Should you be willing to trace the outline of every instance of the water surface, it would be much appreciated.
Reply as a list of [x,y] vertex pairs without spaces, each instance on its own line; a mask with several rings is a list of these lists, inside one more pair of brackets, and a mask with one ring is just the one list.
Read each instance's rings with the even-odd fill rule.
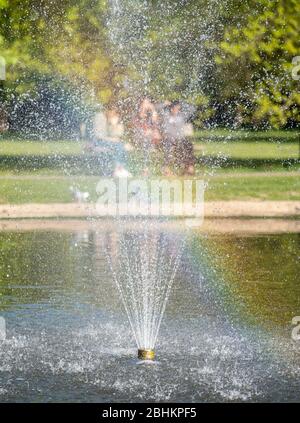
[[[81,401],[86,402],[113,401],[298,401],[300,385],[299,362],[300,344],[291,339],[291,318],[300,314],[299,253],[299,234],[243,236],[239,235],[211,235],[191,233],[186,236],[180,231],[167,233],[171,243],[187,242],[169,300],[157,344],[157,362],[151,364],[139,363],[136,359],[135,342],[127,321],[123,306],[106,261],[105,246],[118,241],[118,234],[112,229],[98,223],[94,229],[67,231],[45,230],[0,232],[0,315],[6,319],[7,339],[0,342],[0,402],[13,402]],[[156,230],[166,231],[158,226]]]

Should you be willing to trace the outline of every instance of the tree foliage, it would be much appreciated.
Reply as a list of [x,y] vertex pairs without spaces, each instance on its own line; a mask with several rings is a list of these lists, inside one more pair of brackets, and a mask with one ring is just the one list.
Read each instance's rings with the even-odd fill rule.
[[216,63],[220,66],[220,70],[226,78],[221,91],[220,101],[225,100],[234,103],[241,114],[242,121],[256,125],[265,125],[275,127],[282,127],[290,123],[299,123],[300,119],[299,109],[300,105],[300,95],[298,82],[292,78],[293,57],[298,56],[300,49],[299,31],[300,11],[300,3],[296,0],[259,0],[255,13],[250,14],[245,26],[236,27],[228,27],[220,44],[220,53],[216,58]]
[[296,125],[299,121],[299,83],[291,77],[292,60],[299,52],[298,24],[300,16],[300,3],[296,0],[149,0],[141,2],[137,0],[47,0],[0,0],[0,55],[5,58],[7,65],[7,79],[2,85],[0,98],[14,100],[19,96],[28,96],[41,101],[42,80],[47,86],[44,92],[50,92],[48,82],[57,87],[74,87],[74,94],[81,98],[84,91],[88,100],[97,103],[122,105],[125,110],[138,96],[149,95],[161,100],[182,99],[195,105],[198,111],[198,123],[283,127]]

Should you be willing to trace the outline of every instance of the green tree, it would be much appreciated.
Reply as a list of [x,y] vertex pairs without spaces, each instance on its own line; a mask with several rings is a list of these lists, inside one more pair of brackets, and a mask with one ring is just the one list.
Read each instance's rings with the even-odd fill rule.
[[106,37],[105,15],[107,4],[105,0],[67,0],[63,2],[56,0],[50,2],[46,0],[0,0],[0,55],[6,60],[6,81],[1,83],[0,102],[9,113],[14,124],[11,128],[23,127],[28,130],[30,123],[27,118],[25,126],[23,120],[34,111],[35,118],[31,120],[34,128],[41,127],[38,123],[44,121],[47,114],[47,108],[56,109],[55,117],[61,112],[62,102],[66,103],[66,109],[73,107],[78,115],[77,121],[81,119],[86,110],[84,103],[110,103],[117,94],[113,88],[116,71],[107,52]]
[[212,122],[236,122],[250,125],[279,127],[299,122],[299,94],[298,81],[294,81],[291,76],[292,59],[299,54],[298,22],[300,5],[297,0],[193,0],[180,1],[168,0],[148,0],[144,2],[137,0],[64,0],[0,0],[0,55],[5,58],[7,65],[7,79],[1,89],[0,100],[10,95],[14,98],[27,92],[32,98],[42,86],[41,82],[55,79],[72,83],[91,100],[110,105],[118,103],[126,110],[140,96],[149,95],[162,100],[182,99],[198,107],[198,124],[204,123],[209,117]]
[[219,72],[226,76],[219,94],[224,102],[234,104],[234,113],[239,114],[241,122],[258,126],[279,128],[291,124],[299,123],[300,119],[299,109],[300,103],[300,95],[298,82],[292,79],[292,63],[293,57],[299,55],[299,32],[298,28],[300,15],[300,3],[296,0],[259,0],[256,7],[248,17],[246,25],[232,26],[228,27],[220,44],[220,54],[216,56]]
[[106,103],[111,100],[114,74],[110,58],[107,52],[104,18],[107,5],[106,0],[67,0],[63,2],[59,0],[48,1],[44,0],[0,0],[0,54],[5,58],[7,65],[7,78],[6,87],[13,85],[17,92],[23,92],[35,87],[35,76],[48,75],[54,75],[66,77],[77,84],[86,84],[87,88],[92,88],[96,99]]

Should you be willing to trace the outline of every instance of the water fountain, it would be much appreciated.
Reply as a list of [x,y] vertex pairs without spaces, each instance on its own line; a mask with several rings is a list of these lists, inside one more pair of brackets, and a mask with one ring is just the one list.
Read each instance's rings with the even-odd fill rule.
[[156,224],[148,220],[136,223],[135,231],[119,231],[119,236],[106,248],[108,261],[115,281],[122,299],[138,349],[138,358],[142,360],[154,360],[155,356],[154,349],[160,326],[183,248],[182,244],[176,244],[176,237],[167,236],[158,232]]
[[[123,302],[138,349],[138,358],[142,360],[153,360],[155,356],[154,349],[162,319],[174,279],[178,264],[183,248],[182,244],[170,246],[168,240],[156,233],[155,227],[156,223],[140,217],[138,223],[139,231],[135,233],[126,233],[122,232],[113,251],[106,251],[111,270]],[[157,18],[162,14],[171,12],[171,2],[158,2],[155,9],[150,2],[110,0],[107,24],[108,33],[110,39],[112,56],[116,62],[128,67],[129,71],[123,82],[123,89],[126,93],[125,98],[118,106],[125,111],[125,122],[128,117],[128,109],[136,109],[137,105],[149,94],[154,92],[158,101],[174,85],[173,62],[178,61],[180,55],[173,51],[170,61],[162,66],[169,77],[164,80],[164,87],[158,84],[155,88],[155,81],[151,69],[153,47],[151,39],[146,39],[145,34],[151,29],[151,12]],[[191,97],[200,88],[194,85],[204,64],[203,57],[203,52],[200,48],[190,65],[193,69],[189,77],[185,94],[186,98]],[[142,138],[138,142],[144,146],[140,160],[148,170],[150,160],[147,143]],[[211,30],[208,25],[202,31],[202,35],[208,34]],[[212,16],[212,8],[207,11],[206,23],[210,21],[208,13]],[[190,114],[192,109],[190,105],[186,113]],[[168,40],[165,47],[169,50]],[[176,5],[175,9],[180,9],[180,5]],[[120,222],[116,221],[116,226],[120,226]],[[214,11],[214,20],[216,15]]]

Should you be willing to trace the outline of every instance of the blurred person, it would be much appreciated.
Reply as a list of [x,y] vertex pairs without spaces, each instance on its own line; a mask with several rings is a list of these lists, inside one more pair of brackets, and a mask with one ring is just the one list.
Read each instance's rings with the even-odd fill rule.
[[180,102],[176,101],[168,107],[169,113],[165,113],[164,120],[162,124],[163,132],[162,148],[164,157],[164,166],[165,164],[164,173],[171,176],[173,169],[176,173],[194,175],[195,158],[193,146],[192,142],[186,137],[187,125],[186,118],[183,112],[182,113]]
[[143,173],[146,177],[149,173],[149,166],[151,162],[152,155],[155,151],[160,143],[161,139],[160,129],[159,122],[159,116],[153,103],[149,98],[145,98],[141,101],[138,112],[136,116],[133,120],[132,126],[133,132],[134,145],[143,153],[144,162],[144,166]]
[[88,146],[88,151],[96,153],[101,161],[101,165],[105,174],[110,174],[114,175],[120,164],[125,170],[125,164],[127,161],[127,150],[123,141],[124,130],[124,126],[117,111],[113,109],[106,111],[102,110],[95,114],[92,127],[92,141]]

